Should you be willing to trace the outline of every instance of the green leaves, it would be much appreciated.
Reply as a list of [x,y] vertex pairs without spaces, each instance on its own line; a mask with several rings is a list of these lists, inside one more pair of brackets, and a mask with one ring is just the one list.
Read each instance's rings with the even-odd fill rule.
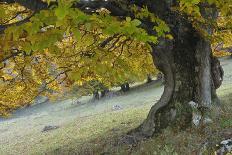
[[131,18],[130,17],[126,17],[126,21],[129,22],[131,22]]
[[72,30],[71,30],[76,40],[80,40],[81,36],[81,35],[80,31],[76,28],[72,28]]
[[1,7],[0,5],[0,19],[5,17],[6,14],[5,11],[4,7]]
[[136,26],[136,27],[141,25],[141,21],[137,19],[135,19],[132,21],[132,25]]
[[68,12],[67,8],[62,6],[58,6],[55,10],[55,15],[59,18],[57,19],[62,20],[64,17],[65,19],[65,17],[68,13]]
[[69,13],[69,12],[71,8],[70,8],[72,4],[72,2],[70,1],[63,0],[59,0],[58,2],[58,6],[59,7],[55,8],[55,14],[58,18],[60,20],[64,19]]

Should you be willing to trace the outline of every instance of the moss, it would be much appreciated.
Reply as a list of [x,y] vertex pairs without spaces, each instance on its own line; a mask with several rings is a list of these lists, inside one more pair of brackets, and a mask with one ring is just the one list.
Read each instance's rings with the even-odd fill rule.
[[187,104],[181,104],[180,102],[176,102],[175,105],[176,113],[176,117],[173,123],[174,124],[173,127],[179,130],[186,128],[191,123],[192,117],[192,108]]

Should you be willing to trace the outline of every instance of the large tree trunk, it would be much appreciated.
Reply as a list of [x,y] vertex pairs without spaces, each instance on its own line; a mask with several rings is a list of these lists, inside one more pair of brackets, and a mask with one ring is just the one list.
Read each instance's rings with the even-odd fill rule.
[[147,117],[141,125],[128,133],[130,136],[139,140],[145,138],[153,136],[153,134],[158,132],[168,126],[172,126],[176,129],[185,129],[191,126],[192,118],[192,108],[189,103],[192,101],[198,104],[198,108],[202,115],[202,120],[206,117],[205,114],[209,112],[213,101],[217,100],[216,90],[221,84],[223,73],[222,69],[216,58],[213,57],[211,53],[211,46],[209,41],[205,37],[198,33],[192,25],[186,18],[175,15],[172,14],[171,19],[166,21],[170,25],[172,34],[174,36],[174,40],[160,39],[158,45],[150,44],[152,48],[152,54],[154,61],[156,67],[164,74],[165,82],[164,92],[159,101],[152,106]]

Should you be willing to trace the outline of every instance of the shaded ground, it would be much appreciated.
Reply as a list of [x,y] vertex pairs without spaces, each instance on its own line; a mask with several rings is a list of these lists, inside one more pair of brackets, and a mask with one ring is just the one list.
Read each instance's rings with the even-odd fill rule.
[[[13,114],[11,119],[0,119],[0,155],[17,154],[23,155],[32,154],[44,154],[48,152],[48,154],[74,154],[78,152],[81,154],[94,154],[106,151],[121,154],[121,150],[131,151],[130,147],[124,149],[115,147],[112,151],[111,150],[114,143],[113,139],[125,133],[130,129],[136,127],[145,118],[150,107],[159,98],[162,93],[163,88],[157,84],[153,84],[147,85],[133,89],[129,92],[123,95],[113,97],[109,99],[104,99],[97,102],[90,101],[90,97],[84,97],[80,99],[81,104],[73,104],[72,100],[68,100],[57,103],[49,104],[41,104],[25,109],[20,110]],[[231,103],[232,85],[232,59],[223,58],[221,62],[225,72],[225,76],[222,87],[218,91],[219,96],[222,98],[225,104]],[[165,137],[173,135],[174,133],[169,132],[162,137],[157,138],[154,142],[146,142],[139,147],[138,154],[142,153],[143,149],[148,150],[147,155],[154,152],[154,150],[162,148],[174,152],[172,146],[175,145],[165,139]],[[46,125],[56,125],[61,127],[57,129],[47,132],[41,132]],[[218,122],[220,127],[227,128],[232,127],[231,123],[222,120]],[[185,135],[189,142],[198,140],[190,136],[186,136],[190,133],[182,133],[183,137]],[[113,105],[119,105],[124,109],[116,111],[112,110]],[[228,116],[227,111],[230,107],[225,109],[225,117]],[[176,137],[176,141],[181,140]],[[165,144],[166,148],[161,144]],[[153,148],[149,150],[149,146]],[[156,147],[153,146],[155,142]],[[158,147],[160,143],[162,146]]]

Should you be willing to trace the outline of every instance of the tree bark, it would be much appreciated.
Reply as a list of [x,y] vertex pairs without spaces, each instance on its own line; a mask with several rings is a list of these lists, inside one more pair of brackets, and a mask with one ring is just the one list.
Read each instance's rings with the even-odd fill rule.
[[99,100],[100,98],[99,92],[96,90],[93,92],[93,99],[95,100]]
[[126,91],[129,91],[130,90],[130,86],[129,83],[126,83],[125,86]]
[[108,89],[105,89],[101,91],[101,98],[105,97],[106,95],[109,91]]
[[121,85],[121,91],[126,92],[130,90],[130,87],[128,82]]
[[153,81],[151,75],[149,73],[147,76],[147,83],[151,83]]
[[196,31],[192,24],[185,18],[178,15],[172,17],[172,19],[166,21],[172,29],[171,30],[174,40],[168,40],[163,38],[159,40],[159,45],[150,44],[152,48],[152,54],[155,66],[164,74],[165,85],[163,94],[158,102],[152,106],[147,117],[139,127],[129,132],[128,135],[136,140],[140,140],[146,138],[151,137],[156,133],[169,126],[179,130],[185,129],[191,126],[193,110],[189,103],[191,100],[199,105],[199,110],[204,118],[206,113],[210,110],[213,101],[218,100],[216,93],[216,89],[220,86],[222,81],[223,71],[217,58],[213,57],[212,55],[210,42],[206,38]]

